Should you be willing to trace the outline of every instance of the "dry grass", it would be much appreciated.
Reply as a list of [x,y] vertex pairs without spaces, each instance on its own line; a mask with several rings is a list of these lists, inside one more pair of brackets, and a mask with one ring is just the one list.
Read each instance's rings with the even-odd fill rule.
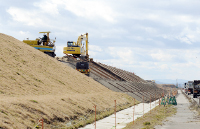
[[177,112],[176,108],[172,105],[168,105],[164,107],[162,104],[162,106],[158,106],[151,111],[151,115],[150,112],[149,112],[144,115],[144,119],[143,117],[138,118],[134,123],[134,126],[132,122],[127,125],[124,129],[153,129],[155,125],[161,125],[163,120],[164,120],[168,117],[173,115]]
[[128,104],[127,106],[133,105],[133,98],[129,97],[128,95],[111,91],[97,82],[56,60],[12,37],[4,34],[0,34],[0,41],[1,45],[0,50],[0,111],[0,128],[12,128],[16,129],[23,128],[32,128],[42,116],[45,120],[45,124],[51,125],[60,124],[69,119],[77,119],[77,117],[88,113],[88,111],[94,111],[93,105],[97,105],[99,110],[113,107],[115,98],[117,103],[123,105]]

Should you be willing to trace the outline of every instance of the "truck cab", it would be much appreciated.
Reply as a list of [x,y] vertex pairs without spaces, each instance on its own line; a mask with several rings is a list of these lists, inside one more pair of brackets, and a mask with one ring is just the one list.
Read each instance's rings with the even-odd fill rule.
[[194,80],[193,85],[193,98],[197,98],[197,96],[200,96],[200,80]]

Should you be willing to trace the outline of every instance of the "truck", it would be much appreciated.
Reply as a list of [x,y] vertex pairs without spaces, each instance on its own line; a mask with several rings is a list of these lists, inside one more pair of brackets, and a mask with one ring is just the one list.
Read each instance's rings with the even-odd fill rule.
[[192,84],[193,86],[193,98],[197,98],[197,96],[200,96],[200,80],[194,80]]
[[184,83],[184,90],[185,94],[188,94],[188,83]]
[[193,94],[193,81],[188,81],[187,85],[188,83],[187,93],[188,95]]

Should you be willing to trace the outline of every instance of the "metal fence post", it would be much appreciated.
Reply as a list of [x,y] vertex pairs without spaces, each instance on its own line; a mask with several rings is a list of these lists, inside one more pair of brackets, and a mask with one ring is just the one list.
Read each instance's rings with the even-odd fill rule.
[[96,105],[92,106],[95,108],[95,129],[96,129]]
[[143,119],[144,117],[144,95],[143,97]]
[[157,97],[155,93],[155,108],[156,106],[156,97]]
[[42,119],[40,119],[39,122],[42,123],[42,129],[44,129],[44,120]]
[[115,102],[115,129],[116,129],[116,100],[114,100]]
[[134,118],[135,106],[135,99],[134,97],[134,101],[133,114],[133,125],[134,123]]
[[151,113],[151,94],[150,96],[150,115]]

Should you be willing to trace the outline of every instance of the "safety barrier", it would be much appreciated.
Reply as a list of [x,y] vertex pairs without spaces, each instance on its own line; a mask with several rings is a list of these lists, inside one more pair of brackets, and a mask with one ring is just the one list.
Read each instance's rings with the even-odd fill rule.
[[[164,105],[168,104],[177,105],[176,99],[175,96],[177,93],[178,92],[174,92],[173,95],[173,96],[166,96],[162,97],[161,104],[162,105],[166,106]],[[170,95],[170,93],[168,94]]]

